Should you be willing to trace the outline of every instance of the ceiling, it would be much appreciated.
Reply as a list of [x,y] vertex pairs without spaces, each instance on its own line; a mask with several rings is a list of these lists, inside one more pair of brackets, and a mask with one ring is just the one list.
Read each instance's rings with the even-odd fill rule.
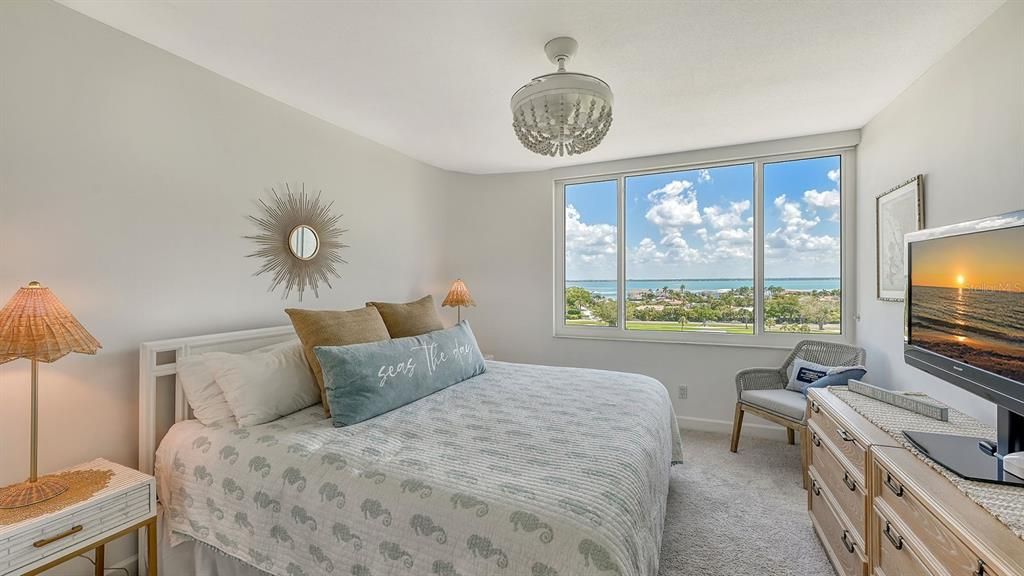
[[[860,128],[1002,4],[1003,0],[806,1],[572,2],[513,1],[493,2],[419,1],[365,2],[316,1],[64,0],[65,5],[294,107],[437,167],[469,173],[492,173],[530,170]],[[568,69],[597,75],[610,83],[615,94],[615,121],[605,141],[594,151],[571,158],[545,158],[522,149],[513,132],[508,101],[515,90],[535,76],[554,71],[543,52],[544,42],[560,34],[576,37],[581,49]]]

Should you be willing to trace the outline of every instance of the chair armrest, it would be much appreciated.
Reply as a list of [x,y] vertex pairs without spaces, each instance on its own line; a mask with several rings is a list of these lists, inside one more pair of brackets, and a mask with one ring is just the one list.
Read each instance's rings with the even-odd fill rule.
[[737,393],[737,399],[741,398],[743,390],[756,390],[779,389],[785,388],[786,380],[782,372],[779,368],[749,368],[738,371],[735,378]]

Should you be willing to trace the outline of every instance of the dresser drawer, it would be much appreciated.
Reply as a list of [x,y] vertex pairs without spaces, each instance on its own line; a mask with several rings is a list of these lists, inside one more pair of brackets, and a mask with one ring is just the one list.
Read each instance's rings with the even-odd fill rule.
[[933,514],[925,506],[921,500],[899,475],[890,471],[876,461],[874,465],[875,480],[878,491],[876,499],[884,504],[876,504],[877,508],[892,510],[892,514],[907,530],[911,539],[919,543],[923,550],[919,550],[919,555],[930,555],[938,565],[946,569],[949,574],[958,575],[962,574],[969,575],[976,571],[980,559]]
[[845,426],[816,400],[811,400],[809,404],[810,415],[809,422],[816,424],[822,437],[828,439],[837,449],[838,453],[852,465],[854,473],[858,474],[862,486],[865,473],[866,451],[869,443]]
[[811,458],[810,465],[814,467],[818,476],[834,498],[836,503],[849,522],[859,543],[863,546],[865,541],[867,496],[863,483],[852,470],[847,469],[845,464],[834,454],[831,443],[823,440],[816,424],[812,423],[809,430],[811,441]]
[[[873,571],[875,576],[935,576],[925,565],[921,558],[920,552],[915,550],[912,539],[906,538],[899,531],[885,516],[876,509],[877,519],[877,534],[873,535],[879,542],[877,547],[878,553],[874,561]],[[972,573],[966,571],[965,576]]]
[[829,557],[840,576],[865,576],[869,573],[863,546],[857,542],[851,531],[845,524],[838,513],[827,488],[823,484],[816,470],[812,466],[809,470],[812,485],[809,494],[810,513],[813,525]]
[[145,484],[123,493],[110,496],[72,513],[63,515],[46,522],[37,528],[23,531],[0,544],[0,573],[13,572],[18,569],[59,554],[69,548],[81,546],[114,529],[121,529],[128,523],[141,521],[153,515],[151,485]]

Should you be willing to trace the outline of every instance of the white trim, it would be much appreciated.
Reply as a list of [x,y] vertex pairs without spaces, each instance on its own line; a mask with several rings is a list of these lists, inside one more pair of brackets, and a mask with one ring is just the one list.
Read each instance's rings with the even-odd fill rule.
[[[856,188],[855,183],[855,147],[860,133],[839,133],[834,135],[824,135],[810,141],[829,145],[821,148],[808,148],[805,139],[798,139],[803,148],[791,140],[721,149],[725,159],[698,161],[654,168],[634,165],[642,160],[616,163],[617,172],[560,178],[553,181],[554,281],[553,289],[554,313],[552,324],[554,337],[750,347],[789,348],[808,337],[820,340],[847,343],[854,343],[856,322],[854,269]],[[764,220],[765,208],[763,170],[766,164],[824,157],[839,156],[841,173],[841,199],[840,210],[841,232],[840,261],[841,285],[841,334],[830,334],[766,332],[763,325],[764,299],[762,290],[754,290],[755,306],[754,335],[713,333],[627,330],[625,324],[626,303],[625,180],[628,176],[729,166],[746,163],[754,166],[754,250],[753,275],[755,288],[764,285]],[[565,324],[565,186],[589,182],[606,182],[615,180],[617,188],[617,271],[618,321],[616,326],[578,326]],[[762,155],[742,158],[728,157],[729,153],[759,147]],[[794,146],[787,151],[783,151],[783,146]]]
[[[717,433],[731,435],[734,422],[715,419],[700,418],[696,417],[679,416],[676,421],[681,431],[690,430]],[[785,438],[785,428],[760,419],[765,424],[749,421],[756,417],[752,414],[746,414],[742,429],[742,435],[763,438],[780,440]],[[684,450],[686,443],[686,437],[684,432],[683,437]]]
[[105,573],[112,570],[119,570],[123,569],[128,571],[129,576],[137,576],[138,572],[138,554],[135,554],[111,566],[105,566]]
[[611,175],[644,171],[657,172],[676,170],[690,166],[695,167],[712,164],[727,165],[751,161],[756,158],[786,154],[816,153],[825,150],[838,150],[856,147],[860,141],[860,130],[851,130],[832,133],[696,150],[660,155],[588,164],[552,169],[551,174],[554,180],[585,180],[597,178],[606,178]]

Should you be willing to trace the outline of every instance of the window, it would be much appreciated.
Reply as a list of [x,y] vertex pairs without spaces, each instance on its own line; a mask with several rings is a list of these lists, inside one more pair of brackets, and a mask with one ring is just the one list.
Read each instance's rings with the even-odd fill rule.
[[564,188],[565,223],[564,227],[565,265],[565,324],[579,326],[618,326],[617,253],[617,221],[618,205],[617,184],[614,180],[568,185]]
[[764,252],[765,287],[764,322],[765,331],[841,334],[841,160],[839,156],[824,157],[764,164],[765,227]]
[[853,158],[851,149],[834,152],[753,158],[741,161],[626,173],[556,182],[555,191],[564,216],[556,222],[556,335],[627,339],[787,345],[808,334],[827,339],[843,336],[849,319],[843,316],[843,167]]
[[626,245],[626,328],[630,330],[717,332],[753,334],[753,312],[754,308],[753,225],[754,172],[752,163],[733,166],[659,173],[625,177]]

